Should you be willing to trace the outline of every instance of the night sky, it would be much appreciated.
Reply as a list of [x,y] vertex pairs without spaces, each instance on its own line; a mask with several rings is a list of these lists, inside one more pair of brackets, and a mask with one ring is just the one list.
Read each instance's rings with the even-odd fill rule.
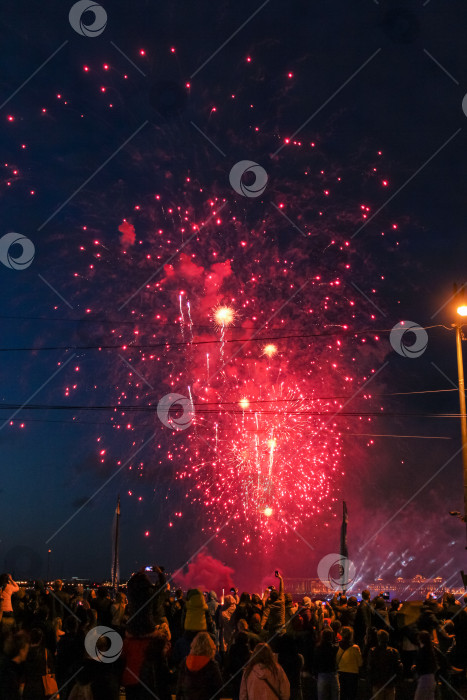
[[[319,558],[338,549],[342,498],[349,508],[349,555],[362,576],[441,576],[458,585],[465,563],[465,528],[448,511],[463,510],[459,418],[433,414],[459,414],[458,392],[401,394],[457,388],[455,347],[453,285],[467,282],[465,229],[467,118],[461,104],[467,91],[465,35],[467,9],[461,0],[394,3],[376,0],[207,3],[103,2],[108,24],[98,36],[82,36],[69,25],[70,2],[3,2],[0,90],[2,235],[16,231],[34,242],[35,259],[21,271],[0,264],[2,334],[0,534],[0,566],[19,576],[45,576],[50,547],[50,576],[109,577],[112,521],[118,493],[122,500],[121,572],[125,577],[141,565],[162,563],[174,571],[209,540],[206,551],[233,568],[238,582],[257,582],[280,565],[285,574],[315,576]],[[158,399],[171,391],[183,394],[197,386],[192,377],[206,361],[206,347],[190,343],[190,328],[180,323],[179,294],[183,289],[190,301],[197,340],[220,341],[210,313],[215,306],[248,298],[226,338],[275,337],[295,388],[313,385],[318,396],[350,396],[374,374],[370,384],[345,406],[336,421],[340,454],[324,507],[293,460],[301,434],[289,435],[289,466],[284,483],[300,505],[290,516],[295,527],[285,528],[272,517],[267,532],[244,549],[242,517],[218,537],[211,537],[220,513],[193,498],[193,481],[180,477],[188,460],[209,459],[213,437],[204,428],[173,432],[157,422]],[[404,319],[428,328],[428,346],[420,358],[401,357],[390,347],[389,329]],[[267,171],[268,185],[259,197],[241,197],[229,186],[229,170],[241,159],[258,163]],[[224,463],[217,474],[221,512],[231,516],[229,473]],[[250,352],[261,347],[252,340],[233,362],[254,383]],[[334,371],[323,333],[342,334],[338,368]],[[238,402],[230,374],[221,400]],[[265,327],[278,299],[284,306]],[[353,373],[351,388],[344,387],[347,368]],[[225,345],[226,358],[240,344]],[[135,407],[123,415],[118,403]]]

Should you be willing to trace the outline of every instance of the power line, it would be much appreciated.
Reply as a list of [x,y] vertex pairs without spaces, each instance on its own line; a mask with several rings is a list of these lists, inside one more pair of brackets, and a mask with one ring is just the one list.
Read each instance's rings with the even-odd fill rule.
[[[190,402],[195,409],[199,407],[204,409],[210,406],[214,406],[220,410],[226,406],[236,406],[241,408],[241,411],[237,409],[238,414],[251,414],[259,412],[254,407],[255,404],[268,404],[325,401],[358,398],[375,399],[392,396],[420,395],[457,392],[458,388],[446,388],[448,389],[426,390],[418,390],[407,392],[393,392],[372,394],[367,398],[364,394],[359,396],[351,395],[342,395],[273,399],[248,399],[249,405],[244,408],[240,406],[241,399],[234,401],[225,401],[221,400],[216,402]],[[28,404],[24,409],[45,410],[49,409],[58,410],[58,409],[69,410],[154,410],[154,406],[125,406],[115,404],[107,406],[99,407],[71,405],[50,405],[44,404],[40,405]],[[0,406],[0,410],[12,410],[18,407],[16,404],[11,404],[7,403]],[[384,415],[393,415],[386,412]],[[303,410],[296,413],[302,414]],[[214,408],[209,410],[216,412]],[[360,411],[357,415],[363,415]],[[380,411],[376,415],[381,415]]]
[[[252,418],[256,415],[282,415],[315,416],[321,417],[325,416],[342,417],[408,417],[431,418],[458,418],[465,414],[455,413],[424,413],[402,412],[362,411],[342,411],[338,409],[325,411],[315,411],[307,410],[303,411],[291,410],[280,412],[272,410],[257,410],[247,411],[236,409],[223,410],[221,406],[217,409],[206,409],[198,408],[194,413],[198,415],[209,415],[218,416],[220,412],[230,415],[238,415]],[[74,411],[87,411],[91,412],[100,411],[146,413],[145,412],[157,413],[157,405],[144,406],[128,405],[79,406],[75,405],[43,405],[3,404],[0,409],[9,411],[20,409],[24,411],[35,410],[42,410],[53,411],[57,410]],[[176,403],[167,412],[177,415]]]
[[[70,421],[62,420],[40,419],[30,418],[25,419],[15,419],[17,423],[53,423],[71,425],[102,425],[110,427],[115,427],[115,425],[108,422],[73,420]],[[352,433],[344,432],[339,437],[353,436],[374,437],[382,437],[418,439],[451,440],[451,437],[441,436],[408,435],[404,434],[385,434],[363,433]],[[143,423],[136,425],[132,425],[132,429],[138,429],[143,427],[154,428],[154,422],[149,423]],[[219,432],[229,432],[235,430],[230,428],[225,428],[218,426]],[[243,432],[268,432],[266,431],[246,430]],[[12,425],[15,421],[11,421]]]
[[[169,340],[159,343],[140,343],[136,344],[129,341],[128,343],[122,342],[117,345],[108,345],[102,344],[77,346],[77,345],[29,347],[0,348],[0,352],[28,352],[32,351],[37,352],[44,351],[67,350],[79,351],[80,350],[98,350],[117,349],[121,350],[158,348],[162,347],[167,348],[193,346],[211,344],[261,342],[293,339],[296,340],[318,337],[331,337],[342,333],[346,333],[348,337],[368,334],[383,333],[390,333],[393,329],[367,329],[358,331],[340,327],[338,330],[321,333],[299,334],[227,339],[223,340],[219,339],[196,341],[173,341]],[[430,326],[424,326],[425,330],[429,329],[438,328],[451,329],[441,324],[437,324]]]

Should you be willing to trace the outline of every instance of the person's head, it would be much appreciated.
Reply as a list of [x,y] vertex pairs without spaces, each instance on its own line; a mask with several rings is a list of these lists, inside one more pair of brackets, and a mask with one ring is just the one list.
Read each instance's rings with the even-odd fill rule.
[[452,593],[446,593],[445,596],[445,600],[447,605],[454,605],[455,603],[455,595]]
[[422,606],[422,610],[429,612],[434,612],[437,608],[437,604],[433,597],[429,596],[425,600]]
[[341,620],[335,619],[331,621],[330,626],[330,627],[336,636],[341,631],[342,625],[340,621]]
[[384,610],[386,609],[386,605],[385,601],[382,597],[378,597],[375,602],[375,609],[378,610]]
[[247,632],[248,630],[248,625],[247,621],[243,619],[239,619],[237,625],[237,630],[240,632]]
[[243,592],[240,597],[240,604],[248,604],[251,602],[251,598],[249,593],[247,592]]
[[162,631],[158,631],[151,639],[150,648],[150,654],[151,658],[166,658],[170,650],[170,641],[168,636],[166,632]]
[[248,677],[254,667],[259,664],[268,669],[275,675],[277,674],[277,664],[271,648],[266,642],[257,644],[249,661],[245,669],[245,678],[249,678]]
[[397,611],[400,605],[400,601],[397,599],[393,599],[391,602],[391,611]]
[[340,600],[340,605],[347,605],[347,597],[345,595],[341,595]]
[[178,600],[183,599],[183,591],[181,588],[177,588],[175,592],[175,598]]
[[371,597],[370,592],[370,591],[366,589],[362,591],[362,600],[365,601],[369,602]]
[[432,640],[429,632],[425,631],[420,631],[418,637],[420,646],[427,649],[432,650]]
[[109,590],[108,588],[104,586],[100,586],[97,591],[97,598],[102,599],[108,598],[110,594],[109,595]]
[[319,644],[322,646],[328,646],[333,644],[334,640],[334,633],[332,629],[328,627],[324,627],[321,633]]
[[218,602],[218,598],[217,594],[214,590],[210,590],[207,596],[208,601]]
[[250,630],[254,633],[258,634],[261,630],[261,619],[259,614],[257,613],[256,613],[251,616],[249,626],[250,624]]
[[125,594],[121,591],[119,591],[116,595],[115,602],[119,605],[126,605],[127,603],[127,598]]
[[236,605],[235,598],[231,595],[226,595],[224,598],[224,607],[227,608],[232,607],[230,606]]
[[358,603],[357,598],[354,596],[352,596],[348,598],[348,607],[355,608],[357,607]]
[[386,648],[388,646],[389,640],[389,634],[386,630],[382,629],[379,629],[377,633],[377,645],[380,647]]
[[75,615],[70,615],[65,618],[64,623],[64,630],[66,634],[73,636],[77,634],[79,627],[80,622]]
[[262,601],[260,596],[257,594],[253,594],[251,598],[252,603],[257,606],[261,606],[262,605]]
[[293,604],[293,598],[291,594],[289,593],[285,593],[284,598],[286,607],[287,606],[292,606]]
[[37,628],[33,628],[30,633],[30,645],[33,646],[40,646],[43,640],[43,632],[41,629]]
[[455,634],[454,633],[455,629],[455,625],[453,621],[452,620],[448,620],[444,625],[444,631],[449,635]]
[[199,632],[192,641],[190,649],[190,654],[196,656],[203,656],[212,659],[214,658],[216,651],[216,646],[210,635],[206,632]]
[[10,578],[10,576],[8,573],[4,573],[0,575],[0,588],[4,588],[8,583]]
[[304,596],[302,600],[302,607],[310,609],[311,607],[311,600],[308,596]]
[[353,630],[351,627],[345,626],[341,628],[341,636],[342,640],[341,645],[347,647],[348,647],[352,646],[353,642]]
[[59,579],[58,579],[54,581],[53,586],[54,591],[61,591],[63,587],[63,581]]
[[279,594],[277,590],[273,589],[272,591],[271,589],[269,596],[269,600],[271,603],[275,603],[278,599],[279,598]]
[[26,660],[29,650],[30,643],[29,640],[29,636],[25,631],[20,631],[8,637],[4,644],[4,653],[9,659],[18,664],[22,663]]

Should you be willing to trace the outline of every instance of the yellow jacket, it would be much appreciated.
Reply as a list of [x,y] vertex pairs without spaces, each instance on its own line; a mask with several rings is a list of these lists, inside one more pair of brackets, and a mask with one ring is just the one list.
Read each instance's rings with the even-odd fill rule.
[[336,658],[338,670],[340,672],[359,674],[359,670],[363,663],[363,661],[359,647],[357,645],[353,645],[344,651],[341,647],[339,647]]

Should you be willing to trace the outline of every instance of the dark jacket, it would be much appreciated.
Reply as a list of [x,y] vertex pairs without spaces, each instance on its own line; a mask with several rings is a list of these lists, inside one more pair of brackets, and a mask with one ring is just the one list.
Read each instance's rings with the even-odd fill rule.
[[76,683],[80,685],[86,685],[90,684],[93,698],[93,700],[118,700],[119,696],[119,664],[112,663],[105,663],[92,659],[85,659],[82,663],[80,670],[76,677]]
[[[66,683],[80,667],[84,658],[85,653],[84,640],[84,635],[78,634],[74,635],[67,633],[60,638],[57,647],[57,652],[55,662],[58,686],[60,687]],[[62,694],[66,697],[68,686]]]
[[204,656],[198,656],[190,655],[181,663],[178,680],[176,696],[176,700],[214,700],[223,686],[222,676],[217,662]]
[[372,609],[370,603],[364,600],[362,600],[358,606],[355,618],[354,630],[356,639],[358,641],[363,641],[364,637],[371,626],[372,620]]
[[432,607],[428,605],[423,605],[421,609],[421,613],[418,619],[417,624],[419,631],[426,631],[431,634],[433,630],[437,630],[441,627],[441,623],[434,613]]
[[382,688],[382,686],[392,688],[396,684],[397,680],[401,678],[403,673],[403,666],[401,662],[399,652],[395,649],[391,647],[386,647],[378,646],[372,648],[369,653],[368,660],[368,676],[371,687]]
[[0,697],[3,700],[21,700],[19,691],[21,675],[21,669],[20,665],[5,657],[0,660]]
[[92,607],[96,610],[97,614],[97,625],[109,627],[112,625],[112,610],[111,612],[112,601],[110,597],[97,597],[94,601]]
[[242,678],[242,670],[249,660],[251,655],[251,650],[249,642],[249,636],[247,632],[242,632],[230,647],[227,653],[224,669],[225,671],[225,676],[231,680],[233,691],[233,700],[238,700]]
[[435,658],[434,653],[430,653],[429,649],[425,647],[421,647],[417,652],[415,663],[416,668],[416,672],[418,676],[430,674],[434,674],[438,669],[438,665]]
[[336,672],[337,667],[336,660],[338,645],[334,644],[331,645],[327,644],[322,645],[320,644],[316,646],[313,657],[313,675],[316,675],[320,673],[331,673]]
[[[23,694],[23,700],[40,700],[46,697],[44,691],[42,676],[46,674],[46,651],[44,645],[38,646],[31,646],[29,650],[27,658],[24,664],[24,674],[25,684]],[[54,673],[54,658],[50,652],[47,652],[47,666],[50,673]]]
[[280,579],[280,585],[277,599],[273,602],[269,597],[264,608],[261,623],[263,628],[268,630],[271,634],[275,632],[285,625],[285,600],[283,578]]
[[288,634],[281,637],[277,640],[277,644],[278,662],[282,667],[289,681],[292,697],[298,694],[295,691],[301,687],[301,673],[303,668],[304,660],[302,655],[298,653],[297,644],[293,636]]

